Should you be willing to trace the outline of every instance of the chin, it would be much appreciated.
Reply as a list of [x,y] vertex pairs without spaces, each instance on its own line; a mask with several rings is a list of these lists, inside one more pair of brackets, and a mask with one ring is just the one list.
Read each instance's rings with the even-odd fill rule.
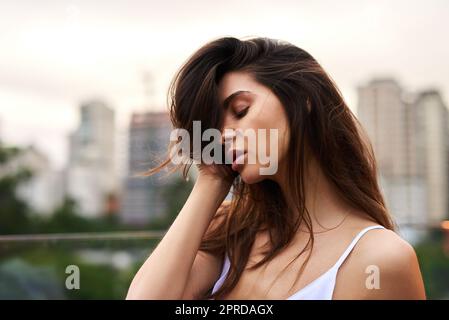
[[245,165],[241,171],[240,174],[242,181],[246,183],[247,184],[252,184],[257,183],[267,178],[267,176],[261,175],[259,172],[259,167],[255,165]]

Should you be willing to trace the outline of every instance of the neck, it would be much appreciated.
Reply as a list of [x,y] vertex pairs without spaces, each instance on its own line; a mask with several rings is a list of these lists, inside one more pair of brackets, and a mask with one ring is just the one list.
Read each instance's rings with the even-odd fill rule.
[[[334,185],[326,176],[314,158],[311,158],[306,165],[306,170],[304,175],[305,201],[305,205],[310,215],[312,227],[312,232],[320,232],[325,231],[339,225],[342,221],[350,212],[351,207],[339,195]],[[287,180],[287,173],[281,170],[273,178],[279,185],[284,195],[291,190]],[[305,230],[304,226],[299,229]]]

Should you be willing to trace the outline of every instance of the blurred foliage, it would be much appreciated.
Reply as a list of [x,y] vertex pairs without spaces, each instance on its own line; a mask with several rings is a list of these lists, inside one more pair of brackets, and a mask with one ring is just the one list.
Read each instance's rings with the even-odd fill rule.
[[35,233],[59,233],[82,232],[94,232],[115,231],[124,230],[125,226],[120,225],[120,221],[116,215],[103,215],[102,217],[94,218],[86,218],[80,215],[75,201],[69,197],[66,197],[61,206],[54,211],[50,216],[46,217],[34,215],[32,219]]
[[167,214],[163,217],[159,219],[156,219],[150,223],[148,227],[151,229],[164,230],[168,229],[173,222],[176,217],[179,213],[186,201],[192,189],[194,184],[190,178],[187,182],[180,177],[177,177],[174,181],[166,186],[162,192],[163,196],[167,201],[168,206],[167,209]]
[[[0,260],[0,299],[124,299],[132,279],[142,263],[142,258],[138,259],[134,258],[129,266],[120,268],[109,262],[102,263],[87,261],[82,255],[82,249],[74,248],[69,249],[58,247],[42,247],[36,248],[30,248],[11,258]],[[64,287],[67,276],[66,269],[68,265],[76,265],[80,272],[80,288],[71,290]],[[107,255],[112,255],[116,252],[110,249],[94,250]],[[143,253],[148,249],[141,249]]]
[[[31,178],[31,172],[25,168],[21,168],[14,172],[8,172],[0,175],[0,234],[28,232],[31,230],[31,222],[29,216],[30,209],[25,202],[16,196],[16,189],[19,184]],[[20,154],[21,150],[15,147],[4,147],[0,142],[0,167],[4,167],[7,163],[15,157]]]
[[424,282],[426,289],[426,294],[428,299],[449,299],[449,256],[444,252],[442,244],[443,242],[441,236],[436,236],[433,234],[421,243],[415,246],[415,249],[419,260]]

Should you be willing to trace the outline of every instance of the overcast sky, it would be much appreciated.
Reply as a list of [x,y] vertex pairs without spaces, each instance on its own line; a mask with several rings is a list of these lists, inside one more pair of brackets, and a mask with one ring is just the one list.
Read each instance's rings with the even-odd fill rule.
[[[377,76],[394,76],[406,90],[418,90],[433,87],[441,90],[443,97],[447,102],[449,88],[449,0],[401,1],[382,0],[370,1],[355,0],[326,1],[169,1],[128,1],[0,0],[0,135],[6,142],[23,144],[34,143],[49,155],[56,165],[62,166],[65,160],[66,136],[78,122],[77,107],[81,101],[95,97],[102,98],[117,111],[118,126],[124,131],[131,111],[141,109],[151,99],[152,108],[165,108],[165,96],[169,81],[177,69],[193,51],[208,41],[223,36],[265,36],[287,40],[311,53],[334,78],[352,109],[357,105],[356,87]],[[142,78],[145,71],[151,72],[153,97],[146,99]]]

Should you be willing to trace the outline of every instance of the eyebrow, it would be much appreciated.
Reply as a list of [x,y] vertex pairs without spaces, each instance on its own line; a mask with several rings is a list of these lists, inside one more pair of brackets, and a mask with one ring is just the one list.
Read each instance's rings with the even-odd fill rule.
[[244,93],[251,93],[250,91],[244,90],[240,90],[238,91],[237,91],[228,96],[223,102],[223,108],[226,110],[228,107],[231,101],[238,96]]

